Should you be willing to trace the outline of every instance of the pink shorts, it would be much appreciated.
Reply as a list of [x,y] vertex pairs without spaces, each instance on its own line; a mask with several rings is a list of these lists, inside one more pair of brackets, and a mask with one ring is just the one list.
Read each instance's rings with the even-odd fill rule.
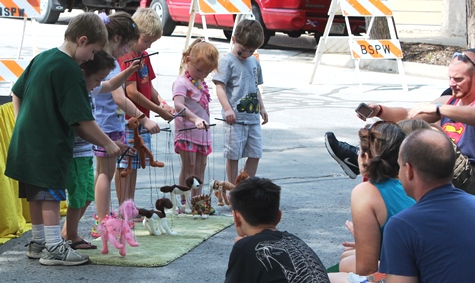
[[[111,140],[115,141],[119,141],[119,139],[122,143],[126,144],[126,138],[125,131],[121,131],[123,132],[116,132],[106,133],[106,135],[108,135]],[[106,152],[104,148],[96,145],[93,146],[94,151],[94,155],[100,157],[107,157],[109,156]]]
[[212,151],[212,149],[211,145],[201,145],[193,143],[189,141],[181,140],[177,141],[175,141],[175,151],[178,155],[180,151],[191,152],[196,152],[201,154],[205,156],[209,155]]

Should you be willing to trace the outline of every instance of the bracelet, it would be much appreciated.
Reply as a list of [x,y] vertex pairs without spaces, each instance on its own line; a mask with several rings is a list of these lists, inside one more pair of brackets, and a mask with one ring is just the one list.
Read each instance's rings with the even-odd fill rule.
[[377,112],[376,116],[379,117],[383,114],[383,106],[379,105],[380,109],[378,113]]
[[164,101],[160,104],[166,105],[167,104],[166,101]]
[[138,118],[138,120],[140,120],[146,117],[146,116],[143,112],[142,115],[141,114]]

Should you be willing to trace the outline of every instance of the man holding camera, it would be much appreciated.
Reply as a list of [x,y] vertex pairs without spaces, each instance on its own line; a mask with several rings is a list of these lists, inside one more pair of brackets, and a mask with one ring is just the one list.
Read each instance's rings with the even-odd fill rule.
[[[366,106],[372,110],[365,112],[364,105],[360,107],[358,117],[364,121],[368,118],[377,117],[383,120],[395,122],[406,119],[422,119],[430,123],[440,122],[435,125],[448,135],[468,161],[465,165],[457,166],[454,171],[454,179],[461,175],[462,180],[457,180],[457,184],[464,190],[475,195],[475,145],[473,141],[475,137],[475,97],[475,49],[469,49],[462,52],[455,52],[448,67],[449,87],[440,97],[430,103],[423,103],[411,109],[399,107],[388,107],[377,104],[370,104]],[[338,141],[332,132],[326,132],[325,137],[325,144],[330,154],[351,178],[355,178],[359,173],[357,160],[358,148],[343,142]],[[370,113],[366,117],[361,114]]]

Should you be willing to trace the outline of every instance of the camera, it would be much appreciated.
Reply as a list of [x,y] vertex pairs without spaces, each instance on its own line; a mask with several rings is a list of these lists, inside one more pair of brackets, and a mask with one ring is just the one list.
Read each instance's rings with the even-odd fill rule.
[[362,103],[358,104],[360,105],[355,109],[355,112],[364,117],[367,118],[373,113],[373,109],[371,108],[366,104],[362,102]]

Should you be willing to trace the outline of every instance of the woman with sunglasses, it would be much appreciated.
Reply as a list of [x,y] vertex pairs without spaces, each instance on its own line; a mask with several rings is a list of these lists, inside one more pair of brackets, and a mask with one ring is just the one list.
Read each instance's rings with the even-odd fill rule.
[[[413,205],[415,201],[407,196],[398,178],[399,166],[397,160],[400,146],[406,135],[397,124],[390,122],[378,121],[359,130],[360,147],[358,158],[359,170],[366,176],[367,181],[358,184],[351,193],[351,212],[353,221],[347,221],[346,226],[354,236],[355,242],[344,242],[345,250],[341,257],[339,268],[340,272],[353,272],[357,274],[367,276],[378,272],[378,264],[384,227],[388,219],[393,215]],[[348,274],[329,273],[332,282],[339,282],[339,277],[347,281]],[[385,275],[377,274],[376,277]]]

